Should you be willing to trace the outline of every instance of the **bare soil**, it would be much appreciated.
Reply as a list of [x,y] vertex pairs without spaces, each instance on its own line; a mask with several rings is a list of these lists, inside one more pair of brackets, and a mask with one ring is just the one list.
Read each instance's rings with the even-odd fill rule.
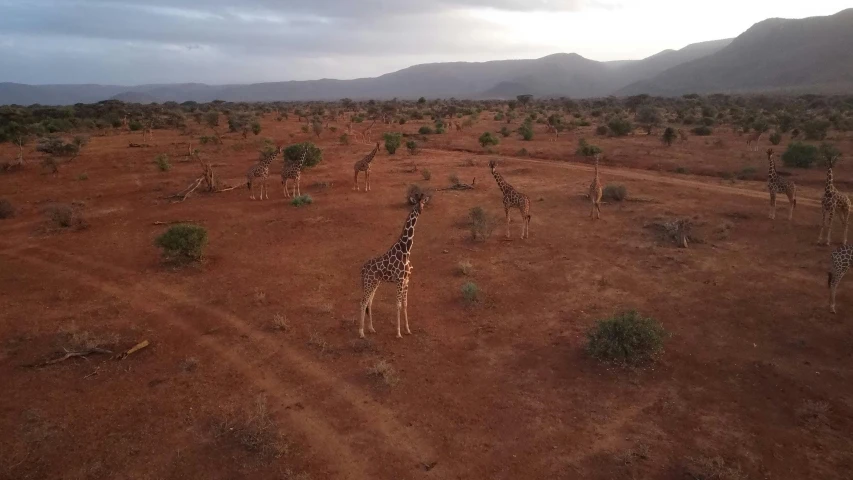
[[[429,137],[418,156],[381,151],[373,163],[370,193],[352,191],[352,164],[372,149],[368,144],[338,145],[340,131],[312,139],[323,147],[324,162],[303,174],[302,188],[315,202],[296,209],[282,195],[276,164],[270,178],[271,200],[251,201],[245,187],[217,194],[195,194],[179,204],[166,199],[201,174],[197,163],[182,162],[190,136],[156,130],[151,148],[127,148],[140,133],[94,137],[80,156],[50,175],[31,152],[25,170],[0,176],[0,195],[14,204],[18,214],[0,225],[0,479],[207,479],[252,478],[329,479],[708,478],[853,479],[853,279],[839,288],[838,315],[829,314],[826,280],[830,248],[816,246],[824,172],[819,168],[791,173],[802,190],[793,223],[787,223],[787,199],[781,197],[775,222],[767,218],[765,141],[758,152],[747,151],[744,138],[730,132],[664,147],[655,136],[595,137],[590,126],[549,141],[542,125],[530,143],[511,136],[487,155],[475,140],[484,130],[496,131],[502,124],[482,119],[472,129]],[[383,284],[373,305],[377,334],[356,338],[361,265],[397,240],[409,208],[404,199],[407,186],[448,187],[450,174],[477,185],[472,191],[436,191],[416,227],[408,312],[414,335],[396,339],[394,287]],[[585,332],[599,320],[627,308],[658,319],[672,334],[658,364],[633,371],[600,364],[584,354]],[[211,242],[203,264],[180,268],[163,264],[153,240],[172,221],[191,221],[207,227]],[[592,176],[589,161],[573,154],[581,136],[605,149],[602,182],[626,185],[628,201],[603,205],[601,221],[591,222],[585,193]],[[200,146],[224,182],[241,186],[261,142],[230,134],[221,146]],[[521,220],[513,211],[512,240],[505,241],[501,196],[486,166],[495,157],[506,180],[533,199],[530,239],[520,240]],[[699,240],[684,250],[659,237],[649,224],[672,218],[692,218]],[[89,344],[120,353],[144,339],[151,345],[121,361],[100,353],[38,368],[29,366]],[[67,230],[46,225],[45,211],[51,204],[78,202],[86,226]],[[476,205],[500,219],[493,235],[485,241],[470,241],[465,218]],[[261,135],[286,143],[309,140],[295,120],[277,122],[267,118]],[[739,171],[754,166],[757,181],[671,173],[676,170],[717,175]],[[479,287],[482,297],[473,306],[463,301],[460,287],[469,280]],[[836,171],[837,187],[850,191],[853,170],[842,163]],[[374,138],[386,129],[415,133],[421,124],[374,126]],[[168,153],[173,169],[161,173],[152,160],[159,153]],[[844,152],[853,151],[850,138],[835,139]],[[2,144],[0,158],[14,158],[14,148]],[[457,272],[463,260],[472,264],[467,277]]]

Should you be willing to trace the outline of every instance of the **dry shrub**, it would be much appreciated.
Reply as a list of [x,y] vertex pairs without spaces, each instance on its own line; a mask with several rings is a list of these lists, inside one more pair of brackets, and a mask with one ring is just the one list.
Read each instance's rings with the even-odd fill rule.
[[497,225],[497,221],[495,217],[489,214],[482,208],[478,206],[471,209],[469,213],[469,224],[472,240],[479,240],[484,241],[490,237]]
[[619,202],[624,201],[627,197],[627,191],[626,186],[622,185],[611,184],[604,187],[602,194],[603,199],[609,201]]
[[632,310],[620,313],[612,317],[597,321],[596,325],[587,332],[587,344],[586,349],[589,354],[600,361],[623,365],[640,365],[654,360],[662,352],[664,341],[669,335],[660,323],[652,318],[643,317],[637,312]]
[[690,457],[687,459],[686,472],[687,478],[691,480],[745,480],[749,477],[741,471],[738,465],[733,466],[727,465],[724,459],[718,456],[712,457],[701,456],[699,457]]
[[88,227],[88,223],[85,220],[82,213],[83,208],[81,204],[73,203],[75,204],[55,204],[48,207],[45,211],[49,221],[54,227],[64,229],[70,229],[79,230]]
[[0,199],[0,219],[6,219],[14,217],[16,212],[14,207],[9,200],[5,199]]
[[278,313],[274,315],[271,325],[271,330],[276,331],[281,331],[286,332],[290,330],[290,325],[288,319],[284,316]]
[[456,273],[461,276],[468,276],[472,274],[474,269],[473,268],[473,263],[469,260],[466,259],[461,261],[457,264]]
[[289,452],[291,445],[283,435],[269,413],[266,401],[263,397],[258,397],[252,410],[241,415],[232,416],[214,423],[214,433],[215,437],[228,440],[238,445],[248,452],[265,459],[279,458]]
[[385,386],[392,387],[399,382],[399,377],[392,365],[385,360],[380,360],[367,370],[368,375],[382,382]]

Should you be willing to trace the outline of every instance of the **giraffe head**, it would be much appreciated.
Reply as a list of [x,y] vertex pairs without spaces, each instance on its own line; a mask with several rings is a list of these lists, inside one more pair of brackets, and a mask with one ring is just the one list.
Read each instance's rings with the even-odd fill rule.
[[409,197],[410,203],[414,204],[414,208],[418,213],[422,212],[430,197],[424,193],[417,193]]
[[829,153],[828,152],[825,156],[828,169],[829,168],[832,169],[839,158],[841,156],[838,154],[833,155]]
[[491,160],[489,163],[490,170],[494,173],[496,169],[497,163],[495,160]]

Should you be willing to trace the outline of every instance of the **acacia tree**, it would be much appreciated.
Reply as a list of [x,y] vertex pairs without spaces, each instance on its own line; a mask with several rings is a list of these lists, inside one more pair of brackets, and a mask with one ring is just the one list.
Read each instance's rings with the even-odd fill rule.
[[651,135],[653,128],[661,124],[662,118],[658,110],[651,106],[643,106],[638,111],[636,115],[636,121],[646,129],[647,135]]
[[516,97],[518,102],[522,107],[526,107],[529,104],[533,97],[533,95],[529,94],[523,94]]

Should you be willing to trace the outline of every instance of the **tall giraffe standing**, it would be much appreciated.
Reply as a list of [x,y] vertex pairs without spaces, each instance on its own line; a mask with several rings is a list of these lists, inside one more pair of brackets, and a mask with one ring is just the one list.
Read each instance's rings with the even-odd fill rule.
[[758,143],[764,132],[757,131],[753,134],[747,138],[747,148],[753,151],[757,151],[758,147]]
[[602,185],[599,176],[599,166],[600,154],[596,154],[595,157],[594,178],[589,187],[589,197],[592,203],[590,215],[592,219],[600,218],[600,205],[603,193]]
[[776,203],[776,193],[785,193],[789,200],[790,208],[788,220],[792,221],[793,212],[796,205],[796,186],[793,181],[787,180],[780,178],[776,170],[773,158],[773,148],[767,149],[767,156],[769,165],[768,180],[768,188],[770,195],[770,219],[775,219]]
[[836,208],[840,210],[844,227],[843,244],[847,245],[847,237],[848,223],[851,210],[851,203],[850,198],[840,192],[834,187],[832,167],[839,157],[837,155],[832,157],[827,156],[827,173],[825,189],[821,204],[822,206],[822,219],[821,228],[819,233],[818,244],[822,244],[821,243],[825,227],[827,231],[826,238],[824,245],[829,245],[832,227],[833,218]]
[[843,245],[831,253],[831,267],[828,276],[828,285],[830,289],[830,311],[836,314],[835,305],[836,290],[842,278],[849,269],[853,263],[853,246],[847,245]]
[[497,163],[493,160],[488,163],[492,173],[503,195],[503,203],[505,211],[506,221],[506,238],[510,238],[510,208],[518,208],[522,217],[522,230],[521,239],[529,238],[530,206],[530,201],[528,196],[519,192],[512,186],[504,180],[502,176],[496,170]]
[[283,150],[283,145],[277,148],[275,152],[263,158],[257,163],[252,166],[247,172],[247,187],[250,191],[250,199],[255,200],[253,188],[255,178],[261,178],[261,191],[260,200],[263,200],[266,194],[266,199],[269,199],[266,183],[269,173],[269,167],[272,162]]
[[360,312],[359,337],[364,338],[364,322],[366,313],[369,319],[368,329],[371,333],[375,333],[372,320],[372,303],[376,292],[381,282],[395,282],[397,286],[397,337],[402,339],[400,318],[401,310],[404,319],[407,334],[411,334],[407,314],[407,296],[410,277],[413,268],[410,261],[410,254],[413,243],[414,229],[419,216],[422,212],[429,198],[421,193],[409,199],[415,204],[405,223],[402,233],[399,239],[384,255],[370,259],[362,267],[361,274],[363,287]]
[[546,124],[546,128],[548,131],[548,133],[552,134],[552,137],[548,140],[551,141],[556,141],[558,137],[559,133],[558,130],[555,125],[550,124]]
[[308,143],[306,142],[301,156],[299,161],[290,163],[285,159],[281,174],[284,195],[287,199],[291,196],[288,191],[288,181],[292,179],[294,182],[293,196],[300,196],[301,192],[300,188],[301,174],[304,167],[309,147]]
[[369,181],[371,164],[379,149],[380,143],[376,142],[374,149],[366,156],[354,164],[354,189],[358,191],[360,190],[358,180],[358,175],[363,170],[365,179],[365,191],[370,191],[370,185]]

